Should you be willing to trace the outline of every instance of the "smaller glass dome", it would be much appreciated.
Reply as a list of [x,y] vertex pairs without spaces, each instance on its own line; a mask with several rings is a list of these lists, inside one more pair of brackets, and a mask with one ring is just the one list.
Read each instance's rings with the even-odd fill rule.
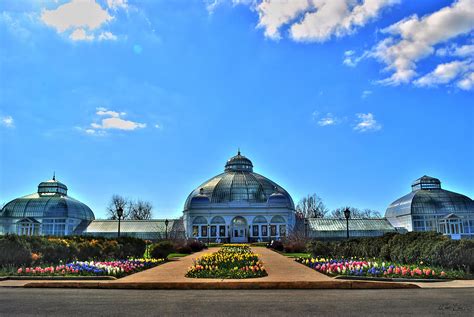
[[439,179],[425,175],[415,180],[412,184],[412,191],[421,190],[419,189],[428,190],[437,189],[441,189],[441,183]]
[[228,160],[225,166],[225,170],[226,172],[233,171],[242,171],[253,172],[253,165],[251,161],[247,158],[241,154],[240,150],[238,150],[238,154]]
[[198,206],[204,204],[209,204],[210,202],[209,198],[204,193],[204,192],[203,188],[200,188],[199,194],[198,194],[192,198],[190,203],[192,207],[193,206]]
[[474,209],[474,201],[464,195],[446,190],[442,189],[440,180],[435,178],[431,177],[425,175],[414,181],[412,185],[412,192],[396,200],[389,205],[385,214],[385,218],[394,218],[406,215],[425,215],[448,214],[452,213],[467,214],[472,213]]
[[276,204],[284,204],[288,203],[288,199],[283,193],[279,192],[279,191],[278,187],[275,187],[274,190],[275,192],[270,195],[267,202],[269,205]]
[[67,191],[68,189],[66,185],[56,180],[55,175],[52,176],[54,177],[50,180],[42,182],[38,185],[38,193],[40,196],[57,195],[65,196],[67,195]]
[[72,218],[80,220],[95,220],[94,214],[88,206],[77,200],[67,195],[67,186],[59,181],[53,176],[53,179],[39,183],[37,193],[30,194],[13,200],[9,202],[2,208],[1,217],[12,218],[26,218],[31,217],[40,219],[43,218]]

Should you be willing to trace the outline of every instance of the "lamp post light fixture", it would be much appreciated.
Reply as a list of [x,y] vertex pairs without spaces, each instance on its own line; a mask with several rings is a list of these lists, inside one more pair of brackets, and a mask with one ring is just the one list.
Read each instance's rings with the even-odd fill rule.
[[349,208],[346,208],[344,211],[344,215],[346,219],[347,239],[349,239],[349,220],[351,212]]
[[209,224],[207,224],[207,243],[209,246],[210,241],[210,237],[209,239],[210,233],[209,228],[210,228]]
[[168,239],[168,230],[169,220],[167,219],[165,219],[165,235],[167,241]]
[[120,237],[121,220],[121,219],[123,216],[123,208],[120,206],[119,206],[116,211],[117,211],[118,221],[118,237]]

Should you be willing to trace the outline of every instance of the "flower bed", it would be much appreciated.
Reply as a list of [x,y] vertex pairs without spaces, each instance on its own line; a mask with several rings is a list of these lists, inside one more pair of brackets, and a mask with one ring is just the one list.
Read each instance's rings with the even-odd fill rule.
[[108,276],[121,277],[154,267],[164,262],[164,259],[131,259],[129,260],[93,262],[95,261],[76,261],[66,264],[54,266],[20,267],[17,271],[17,275],[22,276]]
[[447,279],[451,278],[456,279],[463,278],[465,274],[461,271],[444,270],[423,266],[421,262],[420,265],[397,265],[393,263],[373,260],[357,259],[341,259],[319,258],[296,258],[295,261],[303,264],[317,271],[332,276],[340,275],[347,276],[382,277],[391,278],[443,279]]
[[267,275],[265,268],[259,259],[257,254],[253,253],[248,245],[232,244],[225,244],[219,251],[204,255],[195,260],[193,266],[189,268],[186,277],[199,278],[213,278],[236,279],[262,277]]

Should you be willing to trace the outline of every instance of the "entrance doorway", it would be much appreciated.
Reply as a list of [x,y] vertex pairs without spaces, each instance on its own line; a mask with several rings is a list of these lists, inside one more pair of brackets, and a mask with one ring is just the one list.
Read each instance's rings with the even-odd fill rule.
[[248,227],[247,222],[244,217],[238,216],[232,220],[231,225],[231,242],[234,243],[244,243],[248,242]]

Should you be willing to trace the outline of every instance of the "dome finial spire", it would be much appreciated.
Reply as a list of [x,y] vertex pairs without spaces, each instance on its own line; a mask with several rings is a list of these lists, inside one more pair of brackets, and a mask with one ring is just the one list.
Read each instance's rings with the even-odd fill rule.
[[238,147],[238,155],[241,155],[240,147]]
[[55,175],[55,171],[53,171],[53,178],[52,178],[54,182],[56,180]]

